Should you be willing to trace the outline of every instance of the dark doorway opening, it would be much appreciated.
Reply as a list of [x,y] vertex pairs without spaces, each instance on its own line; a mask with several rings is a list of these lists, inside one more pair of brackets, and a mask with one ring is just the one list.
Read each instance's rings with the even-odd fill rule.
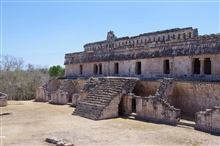
[[132,112],[136,112],[136,99],[134,97],[132,100]]
[[119,74],[119,65],[120,64],[116,63],[114,65],[114,74]]
[[83,74],[83,67],[84,66],[80,65],[80,74]]
[[98,65],[94,64],[94,74],[98,74]]
[[170,69],[169,60],[164,60],[164,74],[170,74]]
[[124,100],[126,99],[122,98],[119,104],[118,113],[119,117],[120,116],[124,115],[125,111],[124,110],[124,105],[125,107],[124,102]]
[[99,64],[99,74],[102,74],[102,64]]
[[72,103],[72,96],[69,95],[68,100],[69,103]]
[[136,74],[140,75],[141,73],[141,62],[136,62]]
[[209,75],[211,75],[211,62],[210,58],[205,58],[204,65],[204,74]]
[[199,58],[195,58],[193,62],[194,71],[192,72],[195,74],[200,74],[200,62]]

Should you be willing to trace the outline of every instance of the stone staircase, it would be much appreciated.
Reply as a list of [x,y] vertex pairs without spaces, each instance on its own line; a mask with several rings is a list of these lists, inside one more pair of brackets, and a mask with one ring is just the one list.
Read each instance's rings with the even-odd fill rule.
[[[139,79],[135,78],[131,78],[113,77],[101,77],[103,78],[89,79],[89,80],[85,86],[86,89],[83,90],[89,91],[89,93],[87,97],[86,97],[81,101],[79,103],[76,108],[74,112],[74,114],[80,115],[80,116],[95,120],[100,119],[101,115],[103,114],[103,110],[106,109],[114,98],[119,97],[120,99],[117,104],[119,104],[121,99],[122,94],[129,93],[131,93],[134,88],[134,87]],[[90,84],[91,86],[92,90],[88,88],[89,86]],[[95,87],[94,83],[96,83]],[[118,112],[118,109],[114,109],[117,110]]]
[[155,96],[157,98],[161,98],[159,99],[164,98],[164,95],[167,89],[172,86],[173,82],[173,79],[171,78],[165,78],[161,81],[160,85],[157,90]]

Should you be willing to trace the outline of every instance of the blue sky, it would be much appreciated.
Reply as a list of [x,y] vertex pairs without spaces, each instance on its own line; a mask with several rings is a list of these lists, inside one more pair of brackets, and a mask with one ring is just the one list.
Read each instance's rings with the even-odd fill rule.
[[1,0],[1,55],[11,55],[11,56],[23,58],[26,64],[30,63],[31,64],[45,66],[49,67],[55,65],[63,65],[65,53],[69,53],[83,51],[83,45],[87,43],[103,40],[105,40],[108,31],[112,30],[117,37],[132,36],[138,35],[144,33],[168,29],[189,27],[198,28],[200,35],[216,33],[220,33],[220,22],[219,18],[220,12],[219,8],[220,4],[220,0],[180,1],[150,1],[144,0],[140,1],[122,0],[118,1],[114,0],[104,1],[99,0],[93,1],[91,0],[83,1],[65,0],[67,1],[49,0],[29,0],[25,1],[17,0]]

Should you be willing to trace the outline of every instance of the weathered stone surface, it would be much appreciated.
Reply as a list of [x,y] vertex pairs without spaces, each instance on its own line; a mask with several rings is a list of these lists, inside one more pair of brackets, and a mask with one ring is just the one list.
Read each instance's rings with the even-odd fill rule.
[[146,97],[136,96],[136,108],[137,118],[139,118],[151,121],[160,123],[164,123],[168,124],[177,125],[180,118],[180,109],[175,108],[168,103],[165,98],[165,95],[167,95],[167,92],[172,92],[173,79],[170,79],[166,78],[162,80],[155,94],[155,96],[150,96]]
[[206,109],[206,111],[201,111],[196,113],[196,122],[195,129],[207,132],[214,134],[220,135],[220,107],[218,106],[216,106],[211,109]]
[[80,92],[84,86],[85,82],[85,80],[84,79],[78,80],[80,79],[51,79],[50,81],[43,86],[42,87],[38,87],[36,91],[36,96],[35,101],[46,102],[48,102],[54,104],[66,104],[70,102],[71,104],[72,100],[72,95],[76,93],[80,93]]
[[[189,77],[193,75],[199,75],[204,76],[207,78],[220,76],[220,67],[217,65],[220,61],[220,34],[199,36],[198,35],[197,29],[187,28],[182,29],[175,29],[150,33],[129,38],[129,37],[118,39],[112,33],[109,33],[106,41],[88,44],[84,46],[85,50],[81,52],[66,54],[65,57],[65,77],[88,77],[100,75],[109,76],[115,75],[116,76],[139,76],[143,78],[147,78],[160,76],[175,77]],[[200,65],[196,66],[200,68],[199,72],[195,71],[194,63],[195,59],[199,59]],[[140,73],[137,73],[137,62],[141,62]],[[206,59],[210,60],[211,66],[207,65]],[[115,63],[118,63],[118,71],[116,71]],[[164,61],[168,60],[167,66]],[[208,66],[209,71],[204,68]]]
[[0,106],[7,106],[7,102],[8,98],[7,94],[0,92]]
[[[96,85],[89,86],[93,89],[88,89],[89,93],[88,94],[84,99],[79,102],[73,114],[77,114],[83,117],[84,117],[96,120],[99,119],[103,119],[117,117],[118,115],[118,107],[122,97],[122,94],[130,93],[132,92],[135,85],[138,80],[137,78],[130,78],[110,77],[101,77],[103,78],[98,78],[98,82],[96,82]],[[87,81],[87,84],[91,85],[91,83]],[[93,82],[93,78],[92,80],[90,79],[89,81]]]

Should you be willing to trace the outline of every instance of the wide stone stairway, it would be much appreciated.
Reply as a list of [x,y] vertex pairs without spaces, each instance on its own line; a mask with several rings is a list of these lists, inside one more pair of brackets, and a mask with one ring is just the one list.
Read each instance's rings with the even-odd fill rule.
[[[94,79],[90,79],[85,86],[87,89],[89,85],[93,84],[92,89],[93,90],[86,89],[87,91],[89,90],[89,93],[87,97],[86,97],[81,101],[80,101],[75,110],[74,113],[80,116],[95,120],[108,118],[112,118],[111,116],[115,114],[109,114],[110,113],[116,113],[118,112],[118,108],[117,108],[120,102],[121,98],[123,94],[130,93],[133,91],[134,87],[139,79],[138,78],[134,78],[114,77],[104,77],[100,78],[96,78],[96,84],[94,87]],[[106,108],[111,109],[109,112],[105,110]],[[110,108],[109,107],[111,102],[112,102],[112,104]],[[107,113],[107,117],[102,115],[106,114]],[[112,106],[116,108],[112,108],[112,107]],[[106,111],[105,112],[105,113],[102,112]]]

